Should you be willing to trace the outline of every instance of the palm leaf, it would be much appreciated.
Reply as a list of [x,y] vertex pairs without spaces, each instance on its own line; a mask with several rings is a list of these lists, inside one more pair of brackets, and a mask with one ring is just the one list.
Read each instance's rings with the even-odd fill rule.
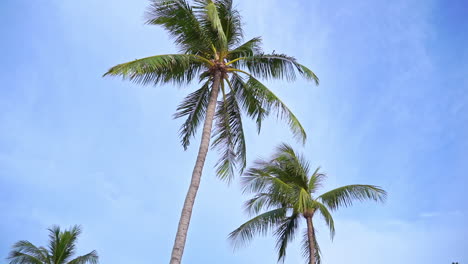
[[291,81],[296,80],[296,71],[303,77],[308,80],[314,81],[318,86],[319,82],[318,77],[309,69],[303,65],[297,62],[295,58],[282,54],[256,54],[256,55],[244,57],[232,64],[235,67],[247,68],[251,74],[257,78],[272,79],[285,79]]
[[[232,60],[239,59],[244,57],[248,57],[253,56],[261,52],[261,47],[262,41],[260,37],[256,37],[231,50],[228,54],[228,59]],[[231,62],[227,64],[231,64],[235,62]]]
[[209,100],[210,92],[209,86],[210,80],[208,80],[201,88],[194,92],[188,95],[177,108],[177,112],[174,114],[174,118],[178,118],[182,117],[187,116],[186,120],[183,124],[180,129],[180,134],[182,145],[186,151],[190,143],[190,139],[194,136],[199,125],[204,119]]
[[86,263],[93,264],[97,264],[98,262],[98,257],[97,252],[93,250],[89,253],[78,257],[68,262],[67,264],[88,264]]
[[146,14],[147,20],[147,24],[160,25],[165,28],[174,39],[176,44],[180,47],[183,53],[187,53],[205,55],[211,51],[211,46],[212,44],[205,30],[201,26],[188,2],[184,0],[153,0]]
[[317,201],[314,201],[314,206],[323,217],[327,226],[329,227],[330,235],[331,239],[333,240],[335,233],[334,221],[332,216],[326,206],[321,203]]
[[258,234],[262,235],[266,235],[268,231],[279,223],[283,220],[286,214],[287,210],[284,208],[279,208],[261,214],[255,217],[243,224],[235,230],[229,234],[229,238],[233,243],[236,248],[243,245],[247,244],[254,236]]
[[[302,253],[303,257],[307,260],[307,263],[310,263],[310,251],[308,235],[307,230],[306,228],[303,235],[302,246]],[[320,264],[321,262],[321,253],[319,245],[316,238],[316,234],[315,229],[313,230],[314,234],[315,255],[316,263],[314,264]]]
[[227,46],[231,47],[238,44],[243,38],[243,34],[241,18],[240,14],[238,10],[233,8],[232,0],[214,0],[215,4],[216,4],[219,15],[220,21],[227,40]]
[[139,84],[159,84],[172,83],[180,85],[188,83],[198,76],[200,70],[207,67],[208,61],[199,56],[183,54],[168,54],[149,57],[117,65],[111,68],[104,76],[121,76],[125,79],[128,79]]
[[245,139],[242,124],[241,113],[236,101],[234,91],[230,91],[226,96],[226,99],[219,104],[216,114],[216,123],[213,135],[213,148],[217,148],[221,155],[216,165],[217,169],[217,175],[222,179],[230,181],[234,176],[236,168],[241,174],[246,165],[246,154]]
[[314,172],[310,178],[308,185],[308,189],[310,193],[314,193],[316,192],[318,188],[322,187],[322,182],[326,177],[326,175],[322,173],[319,173],[320,167],[318,167]]
[[253,92],[257,94],[259,100],[263,101],[263,108],[267,111],[267,115],[273,111],[276,112],[277,117],[282,119],[287,122],[291,130],[295,137],[299,139],[304,143],[306,139],[306,134],[305,130],[297,118],[287,106],[271,91],[268,88],[255,78],[251,76],[244,87],[246,89],[250,89],[254,90]]
[[295,231],[297,230],[300,214],[293,214],[289,217],[285,218],[275,231],[275,235],[277,238],[276,247],[278,251],[278,261],[283,261],[286,256],[286,252],[288,244],[294,239]]
[[198,20],[200,21],[201,27],[205,29],[208,33],[211,40],[216,49],[220,51],[227,51],[228,48],[226,34],[225,34],[218,10],[218,6],[211,0],[195,0],[196,5],[194,7],[194,11],[196,12]]
[[359,201],[372,200],[379,202],[384,202],[387,194],[384,190],[377,186],[369,185],[349,185],[340,187],[325,193],[319,196],[318,199],[329,208],[332,210],[335,210],[342,206],[347,207],[353,204],[355,200]]

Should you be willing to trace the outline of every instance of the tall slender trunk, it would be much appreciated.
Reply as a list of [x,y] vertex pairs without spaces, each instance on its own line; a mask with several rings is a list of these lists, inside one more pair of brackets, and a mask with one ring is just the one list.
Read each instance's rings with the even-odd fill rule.
[[309,264],[314,264],[316,263],[315,248],[316,248],[315,241],[315,234],[313,225],[312,220],[312,216],[308,216],[304,218],[306,218],[307,226],[307,231],[309,246],[309,255],[310,253],[309,261],[310,259]]
[[210,98],[206,113],[198,155],[196,161],[192,174],[191,182],[186,196],[178,226],[177,232],[171,256],[170,264],[180,264],[184,249],[194,203],[200,183],[203,168],[210,142],[212,126],[215,113],[221,78],[221,71],[215,71]]

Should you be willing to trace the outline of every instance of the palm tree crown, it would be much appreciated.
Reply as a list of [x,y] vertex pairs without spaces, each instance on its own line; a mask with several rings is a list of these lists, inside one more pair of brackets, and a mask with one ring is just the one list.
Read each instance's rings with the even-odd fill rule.
[[266,54],[261,51],[261,37],[253,38],[243,43],[243,35],[240,13],[232,6],[232,0],[195,0],[192,6],[186,0],[169,0],[163,1],[153,0],[147,14],[147,24],[159,25],[167,30],[180,50],[179,54],[158,55],[120,64],[110,69],[105,75],[118,75],[137,83],[154,85],[170,83],[180,85],[196,80],[200,81],[201,87],[187,96],[178,107],[174,118],[187,117],[180,130],[181,144],[186,149],[200,124],[206,117],[207,108],[215,79],[220,78],[219,84],[221,95],[215,115],[215,125],[213,147],[217,147],[222,154],[217,165],[217,174],[224,179],[230,179],[234,174],[236,168],[240,171],[245,168],[245,154],[246,150],[241,117],[241,111],[254,120],[260,130],[262,122],[270,113],[275,112],[287,121],[292,131],[300,140],[305,141],[306,133],[296,117],[282,101],[257,79],[280,79],[295,80],[296,72],[307,79],[318,83],[318,78],[312,71],[297,62],[295,58],[282,54]]
[[73,226],[70,230],[61,231],[59,226],[54,226],[49,229],[49,243],[48,247],[38,247],[28,241],[24,240],[19,241],[13,245],[13,248],[9,255],[10,264],[89,264],[98,264],[98,257],[97,252],[93,250],[89,253],[75,258],[72,258],[75,253],[75,244],[77,239],[81,232],[80,226]]
[[355,201],[371,200],[384,202],[387,193],[379,187],[371,185],[349,185],[337,188],[320,195],[316,194],[326,176],[319,172],[319,168],[311,173],[309,164],[302,155],[298,155],[289,145],[283,144],[278,147],[276,152],[270,160],[258,160],[253,167],[248,170],[243,177],[244,192],[255,193],[254,197],[245,203],[246,211],[255,217],[245,223],[229,235],[236,247],[249,241],[257,234],[265,235],[272,228],[277,239],[278,261],[284,260],[288,243],[293,239],[298,230],[301,217],[307,221],[307,228],[303,239],[304,255],[310,264],[320,263],[319,249],[311,219],[317,214],[322,215],[333,239],[335,231],[334,222],[330,211],[349,206]]

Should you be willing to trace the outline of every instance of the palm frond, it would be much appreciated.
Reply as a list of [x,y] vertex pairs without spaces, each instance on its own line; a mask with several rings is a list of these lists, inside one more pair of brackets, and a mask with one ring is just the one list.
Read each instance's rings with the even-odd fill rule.
[[[308,235],[307,230],[306,228],[303,234],[302,245],[302,255],[306,260],[308,264],[310,261],[310,249]],[[314,234],[315,255],[316,263],[314,264],[321,264],[321,253],[319,245],[316,238],[315,229],[313,230]]]
[[147,20],[147,24],[160,25],[166,29],[179,47],[183,53],[199,54],[204,56],[211,52],[210,48],[212,44],[207,33],[200,24],[195,15],[192,8],[188,2],[184,0],[153,0],[146,14]]
[[308,161],[301,155],[296,153],[290,145],[283,143],[278,146],[276,151],[272,158],[271,163],[277,164],[276,166],[282,171],[283,171],[282,175],[277,175],[283,178],[284,181],[294,184],[305,190],[309,193],[308,184],[309,181],[308,176],[310,166]]
[[257,132],[260,133],[261,125],[263,120],[267,115],[267,110],[263,108],[264,102],[259,99],[255,89],[249,89],[249,88],[242,77],[235,73],[233,73],[229,82],[231,89],[236,92],[236,98],[239,103],[248,116],[252,118],[256,122],[257,128]]
[[330,233],[330,238],[333,240],[335,233],[334,221],[332,216],[326,206],[318,201],[315,200],[314,202],[314,206],[323,217],[327,226],[328,226]]
[[318,167],[314,172],[310,178],[308,185],[308,189],[310,193],[315,193],[318,189],[318,188],[322,187],[322,182],[326,177],[326,175],[322,173],[319,173],[320,167]]
[[98,262],[98,256],[96,251],[94,250],[89,253],[78,257],[68,262],[67,264],[97,264]]
[[241,173],[242,173],[246,165],[246,153],[245,140],[240,110],[236,100],[234,91],[230,91],[226,96],[226,99],[220,102],[215,116],[216,120],[215,128],[213,134],[213,148],[217,148],[221,155],[216,165],[217,169],[217,175],[222,179],[229,181],[234,177],[236,169]]
[[210,0],[195,0],[196,5],[194,6],[194,10],[196,13],[198,21],[200,21],[201,27],[205,29],[208,33],[209,37],[214,45],[218,51],[227,51],[228,48],[227,39],[221,20],[217,5],[214,1]]
[[[239,59],[243,57],[248,57],[253,56],[261,52],[261,48],[262,40],[260,37],[255,37],[230,51],[227,57],[231,60]],[[233,63],[235,62],[231,62],[231,64]]]
[[285,182],[280,178],[275,176],[275,170],[278,169],[274,166],[275,165],[271,166],[266,162],[262,160],[255,161],[255,166],[247,170],[242,178],[243,192],[245,193],[266,192],[264,191],[273,192],[277,192],[283,194],[293,191],[293,187],[286,182]]
[[248,243],[254,236],[258,234],[262,235],[266,235],[269,230],[274,227],[283,220],[287,212],[286,208],[279,208],[264,213],[257,216],[248,221],[229,234],[229,238],[233,243],[234,247],[237,248]]
[[296,79],[296,71],[307,80],[314,81],[318,86],[319,82],[318,77],[309,69],[303,65],[297,62],[297,60],[293,57],[288,56],[284,54],[258,54],[251,56],[242,58],[234,63],[233,64],[234,67],[247,68],[251,74],[257,78],[272,79],[285,79],[289,81],[292,81]]
[[346,186],[340,187],[325,193],[319,196],[318,199],[329,208],[332,210],[335,210],[342,206],[347,207],[353,204],[354,201],[359,201],[372,200],[378,202],[384,202],[386,198],[387,194],[384,190],[377,186],[369,185],[348,185]]
[[248,200],[244,203],[244,207],[249,216],[260,214],[259,213],[264,210],[270,210],[276,208],[282,207],[286,208],[285,204],[287,204],[287,199],[283,194],[276,192],[271,192],[267,193],[260,193],[256,195],[252,198]]
[[26,254],[39,260],[44,263],[47,263],[47,257],[48,257],[46,249],[40,247],[36,247],[35,245],[30,242],[25,240],[23,240],[16,242],[13,246],[13,252],[17,252]]
[[124,78],[139,84],[151,84],[155,85],[160,84],[173,83],[179,85],[188,83],[197,77],[201,69],[206,68],[209,62],[198,56],[185,54],[169,54],[167,55],[159,55],[136,60],[114,66],[105,73],[104,76],[121,76]]
[[300,214],[293,214],[289,217],[285,218],[282,222],[277,228],[274,234],[277,238],[276,243],[276,247],[278,251],[278,261],[284,261],[288,244],[294,239],[295,232],[297,229],[299,224],[299,220]]
[[273,112],[275,112],[277,117],[287,122],[290,129],[296,138],[305,143],[306,137],[306,132],[297,118],[292,112],[277,96],[258,80],[252,76],[249,77],[248,81],[244,83],[241,78],[233,76],[232,82],[236,82],[238,84],[233,85],[237,90],[238,99],[250,117],[254,118],[257,123],[257,128],[261,128],[261,123],[264,118]]
[[218,10],[219,16],[224,33],[225,32],[228,48],[238,44],[243,38],[243,34],[241,17],[239,11],[233,7],[232,0],[214,0]]
[[7,259],[10,260],[9,264],[43,264],[48,262],[43,262],[42,260],[37,258],[37,257],[24,253],[20,251],[12,250],[14,251],[11,251]]
[[53,236],[57,239],[55,242],[55,246],[54,250],[51,255],[52,255],[56,263],[62,263],[60,264],[66,263],[69,259],[75,252],[75,243],[78,237],[81,233],[81,228],[75,225],[68,230],[61,232],[59,228],[54,227],[49,230]]
[[190,139],[195,135],[197,129],[200,124],[204,119],[209,100],[210,92],[209,85],[211,80],[207,80],[201,88],[194,92],[188,95],[178,106],[177,111],[174,115],[174,118],[178,118],[182,117],[187,116],[186,121],[181,125],[180,131],[181,143],[185,150],[187,149],[190,143]]

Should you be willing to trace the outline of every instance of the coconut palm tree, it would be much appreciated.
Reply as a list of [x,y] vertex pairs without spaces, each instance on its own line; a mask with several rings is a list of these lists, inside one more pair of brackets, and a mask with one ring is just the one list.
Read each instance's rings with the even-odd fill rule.
[[244,42],[240,13],[233,7],[232,0],[194,0],[192,4],[185,0],[153,0],[147,14],[147,24],[162,26],[173,38],[181,53],[152,56],[117,65],[111,68],[105,75],[120,76],[140,84],[168,84],[183,85],[198,79],[201,87],[187,96],[178,107],[174,118],[185,117],[180,133],[182,146],[187,149],[200,124],[203,122],[201,141],[190,184],[181,215],[170,263],[177,264],[181,262],[193,206],[199,185],[206,156],[209,148],[213,122],[215,122],[212,147],[217,148],[220,154],[220,158],[216,165],[217,175],[222,179],[230,180],[237,172],[241,173],[246,165],[246,150],[241,113],[243,112],[255,121],[259,132],[263,120],[273,113],[285,120],[296,137],[303,142],[307,139],[304,129],[296,117],[290,110],[274,93],[261,83],[259,79],[279,79],[294,80],[297,74],[318,84],[318,78],[311,70],[299,63],[294,57],[276,53],[267,54],[261,51],[261,37],[256,37]]
[[9,255],[10,264],[89,264],[98,264],[98,257],[97,252],[93,250],[89,253],[72,259],[75,252],[75,244],[77,239],[81,232],[80,226],[74,226],[68,230],[63,231],[62,232],[58,226],[49,227],[49,243],[48,247],[39,247],[26,240],[19,241],[13,245],[13,248]]
[[355,201],[371,200],[384,202],[387,193],[379,187],[371,185],[349,185],[337,188],[319,195],[316,194],[325,178],[325,174],[319,172],[319,168],[310,173],[310,166],[303,156],[299,155],[287,144],[283,144],[278,147],[271,160],[258,160],[252,168],[248,169],[242,179],[244,187],[244,192],[256,194],[244,204],[248,213],[255,216],[228,235],[236,247],[244,244],[258,234],[266,235],[271,229],[276,237],[276,245],[278,253],[278,261],[284,261],[288,243],[294,239],[302,218],[306,223],[307,228],[303,238],[303,253],[310,264],[320,263],[320,251],[317,242],[312,218],[317,214],[322,215],[333,239],[335,231],[334,221],[330,212],[342,207],[350,206]]

